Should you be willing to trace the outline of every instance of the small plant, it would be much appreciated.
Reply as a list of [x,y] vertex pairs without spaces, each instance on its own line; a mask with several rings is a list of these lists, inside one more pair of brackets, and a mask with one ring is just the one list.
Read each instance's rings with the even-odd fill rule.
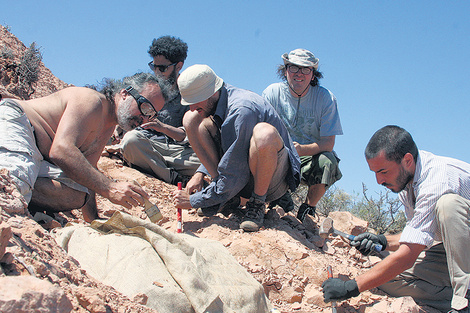
[[10,26],[6,24],[0,24],[9,32],[11,32],[11,26]]
[[14,55],[13,51],[9,48],[3,45],[0,51],[0,58],[6,59],[9,60],[14,59]]
[[[380,233],[387,233],[394,234],[402,231],[406,223],[406,219],[404,213],[401,209],[402,205],[397,197],[392,197],[390,191],[380,192],[377,199],[368,195],[366,186],[363,184],[362,198],[357,201],[358,195],[352,196],[341,189],[331,186],[317,204],[316,214],[327,217],[329,213],[335,211],[347,211],[359,218],[369,223],[369,227]],[[296,209],[304,202],[308,191],[308,187],[302,183],[292,195]]]
[[339,189],[334,185],[328,189],[323,197],[322,197],[317,205],[317,209],[316,211],[319,215],[328,216],[330,212],[335,211],[349,211],[352,206],[354,202],[354,198],[343,190]]
[[40,51],[35,42],[33,42],[21,58],[18,66],[16,71],[18,78],[18,91],[20,95],[23,99],[30,99],[30,97],[35,91],[32,84],[38,80],[39,74],[39,69],[40,63],[42,59],[42,55]]
[[[333,186],[327,190],[325,194],[320,200],[317,205],[316,213],[323,216],[328,216],[329,213],[333,211],[349,211],[352,206],[353,201],[353,197],[341,189],[336,188],[336,186]],[[292,195],[295,207],[299,208],[301,204],[305,201],[308,191],[308,187],[306,184],[302,183],[296,190]]]
[[365,184],[363,184],[363,197],[361,201],[355,205],[351,212],[358,217],[368,222],[370,227],[380,233],[387,233],[394,234],[402,231],[406,223],[406,219],[404,213],[401,209],[402,205],[397,197],[390,197],[390,191],[382,192],[378,193],[378,199],[375,199],[367,195],[367,189]]

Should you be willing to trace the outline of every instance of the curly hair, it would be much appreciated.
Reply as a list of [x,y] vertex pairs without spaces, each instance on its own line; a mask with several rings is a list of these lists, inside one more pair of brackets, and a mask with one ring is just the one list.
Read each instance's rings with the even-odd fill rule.
[[153,39],[152,43],[148,51],[149,54],[152,58],[156,56],[161,55],[173,63],[180,62],[184,62],[187,56],[188,46],[186,43],[179,38],[171,36],[162,36],[157,39]]
[[161,90],[161,92],[166,102],[174,98],[178,94],[167,81],[159,77],[152,74],[140,72],[135,74],[131,76],[125,77],[122,80],[118,80],[109,78],[104,78],[101,83],[101,87],[98,91],[104,94],[107,100],[114,104],[114,99],[115,95],[121,91],[129,86],[131,86],[139,92],[139,93],[145,88],[146,84],[153,82],[158,84]]
[[[315,86],[319,85],[319,79],[323,78],[323,74],[319,71],[318,71],[313,68],[312,67],[313,73],[313,78],[310,83],[311,86]],[[286,75],[287,67],[288,66],[284,64],[280,64],[277,69],[277,73],[278,77],[285,81],[287,80]]]
[[418,148],[411,135],[411,134],[401,127],[393,125],[389,125],[380,129],[374,133],[366,147],[365,152],[365,156],[367,160],[377,157],[380,152],[385,151],[385,156],[387,160],[395,162],[399,164],[403,158],[407,153],[411,153],[415,162],[417,162],[418,152]]

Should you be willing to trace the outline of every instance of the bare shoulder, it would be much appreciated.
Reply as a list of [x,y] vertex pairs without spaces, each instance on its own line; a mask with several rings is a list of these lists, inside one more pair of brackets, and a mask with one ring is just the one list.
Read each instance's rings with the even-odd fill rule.
[[81,106],[100,106],[109,104],[104,95],[97,91],[93,89],[85,87],[68,87],[57,92],[56,96],[60,98],[62,103],[69,105],[69,104]]

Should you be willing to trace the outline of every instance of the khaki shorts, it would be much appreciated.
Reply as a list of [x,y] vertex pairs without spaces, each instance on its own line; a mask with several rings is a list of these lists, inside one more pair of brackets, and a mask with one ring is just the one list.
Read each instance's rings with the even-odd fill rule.
[[[286,180],[286,176],[288,172],[290,166],[288,154],[287,150],[284,146],[278,153],[277,166],[269,186],[266,198],[266,202],[270,202],[276,200],[281,197],[286,193],[288,189],[288,185]],[[254,179],[253,175],[250,175],[250,179],[248,183],[238,195],[242,197],[248,199],[250,198],[254,189]]]
[[66,177],[60,168],[44,160],[42,155],[37,148],[33,128],[21,106],[12,99],[6,99],[0,102],[0,168],[6,168],[10,173],[10,175],[27,202],[30,202],[32,195],[32,190],[38,177],[50,178],[58,181],[76,190],[88,193],[88,189]]

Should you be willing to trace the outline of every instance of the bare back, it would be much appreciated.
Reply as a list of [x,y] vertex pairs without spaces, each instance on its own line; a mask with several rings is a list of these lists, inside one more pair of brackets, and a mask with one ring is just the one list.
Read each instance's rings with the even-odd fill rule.
[[84,87],[69,87],[45,97],[24,101],[18,101],[23,108],[34,128],[38,147],[45,159],[51,160],[51,148],[58,146],[61,150],[76,146],[90,163],[95,166],[107,141],[110,137],[117,122],[114,106],[107,101],[104,95],[94,90]]

